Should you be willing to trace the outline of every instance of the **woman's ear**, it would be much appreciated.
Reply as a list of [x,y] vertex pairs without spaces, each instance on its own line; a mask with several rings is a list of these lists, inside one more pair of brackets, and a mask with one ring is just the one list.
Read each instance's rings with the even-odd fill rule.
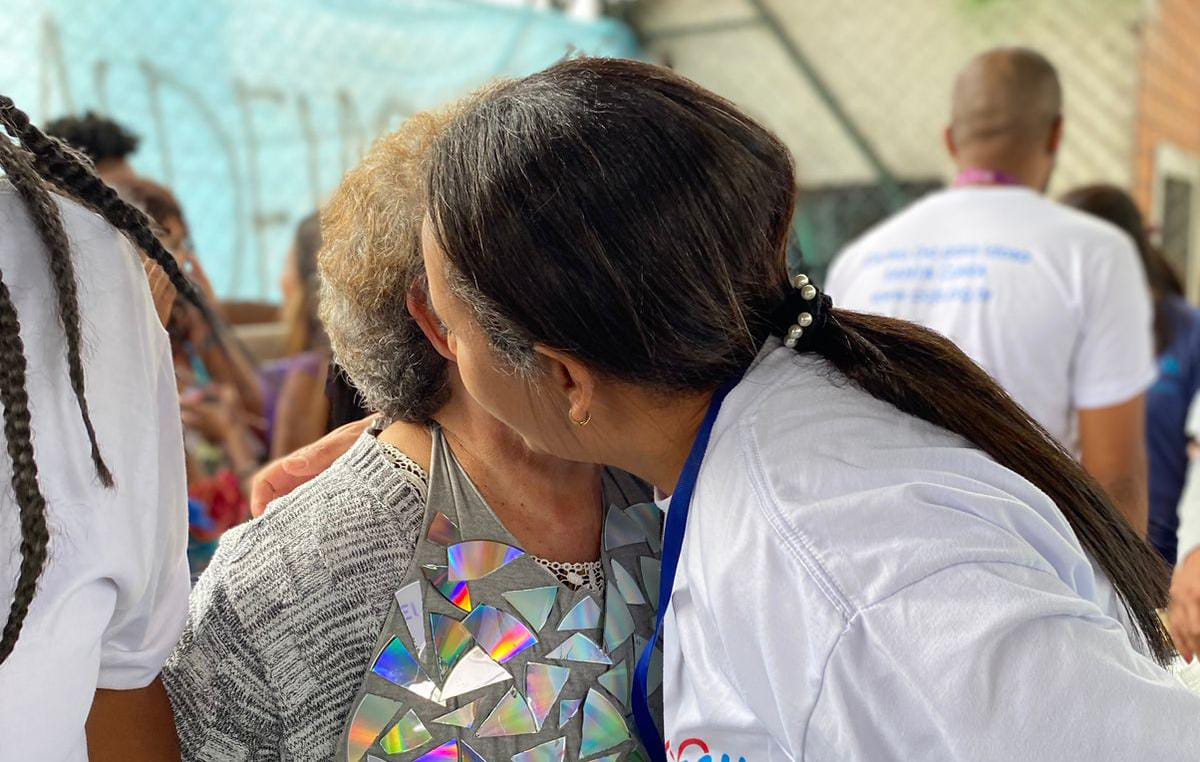
[[419,283],[415,283],[410,286],[406,296],[405,302],[407,310],[435,350],[448,361],[455,362],[456,359],[447,339],[446,330],[440,320],[433,311],[430,305],[424,289]]
[[535,349],[541,356],[547,371],[543,388],[559,393],[567,403],[567,414],[573,422],[579,423],[590,420],[596,392],[596,377],[593,371],[571,355],[538,344]]

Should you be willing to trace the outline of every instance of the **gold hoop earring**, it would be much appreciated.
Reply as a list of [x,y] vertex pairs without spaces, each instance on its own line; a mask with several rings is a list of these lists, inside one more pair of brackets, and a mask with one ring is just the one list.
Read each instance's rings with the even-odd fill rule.
[[592,417],[590,411],[586,415],[583,420],[576,420],[568,413],[569,419],[576,425],[580,427],[584,427],[590,423]]

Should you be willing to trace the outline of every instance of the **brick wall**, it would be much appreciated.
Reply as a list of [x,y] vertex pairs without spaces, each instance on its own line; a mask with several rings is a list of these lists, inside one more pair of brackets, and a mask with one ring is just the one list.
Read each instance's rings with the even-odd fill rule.
[[1142,44],[1140,53],[1135,146],[1133,161],[1133,190],[1144,210],[1153,218],[1161,205],[1156,184],[1158,154],[1163,146],[1174,147],[1180,154],[1200,160],[1200,4],[1194,0],[1157,0],[1148,5],[1141,32]]

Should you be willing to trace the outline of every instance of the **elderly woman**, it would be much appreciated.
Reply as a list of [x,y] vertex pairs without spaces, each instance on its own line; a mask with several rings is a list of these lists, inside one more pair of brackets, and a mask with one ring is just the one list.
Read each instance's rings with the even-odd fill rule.
[[642,483],[609,469],[539,455],[465,395],[442,325],[425,300],[419,247],[422,157],[443,118],[424,115],[379,142],[343,183],[324,212],[322,313],[336,357],[387,425],[365,432],[349,451],[319,477],[275,503],[262,517],[228,533],[192,597],[187,630],[164,672],[185,759],[476,759],[525,761],[643,754],[626,720],[634,656],[653,632],[661,520]]

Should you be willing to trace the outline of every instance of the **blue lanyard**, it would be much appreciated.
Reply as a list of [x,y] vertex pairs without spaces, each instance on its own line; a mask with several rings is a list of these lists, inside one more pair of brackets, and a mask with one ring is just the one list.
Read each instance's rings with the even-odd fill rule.
[[647,688],[648,676],[652,653],[662,634],[664,616],[669,604],[685,533],[688,513],[696,481],[711,434],[712,428],[725,398],[741,378],[733,378],[721,386],[713,395],[708,410],[697,434],[671,497],[663,536],[660,586],[654,635],[639,659],[635,669],[632,694],[633,714],[638,733],[652,762],[666,762],[664,744],[650,712]]

